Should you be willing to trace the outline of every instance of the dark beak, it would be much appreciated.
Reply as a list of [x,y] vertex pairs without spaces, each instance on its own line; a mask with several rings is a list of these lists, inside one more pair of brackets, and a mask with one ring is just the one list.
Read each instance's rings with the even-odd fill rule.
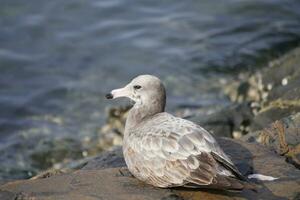
[[113,95],[110,93],[109,93],[105,95],[106,99],[113,99]]

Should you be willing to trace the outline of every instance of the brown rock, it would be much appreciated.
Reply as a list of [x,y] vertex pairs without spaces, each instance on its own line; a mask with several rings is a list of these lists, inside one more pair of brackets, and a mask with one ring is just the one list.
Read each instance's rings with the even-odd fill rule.
[[[0,196],[3,199],[14,199],[25,197],[29,199],[49,200],[53,199],[68,200],[96,199],[123,200],[133,199],[142,200],[155,200],[159,199],[166,200],[172,200],[176,199],[181,200],[212,199],[216,200],[221,199],[295,199],[299,197],[300,185],[299,186],[300,175],[300,171],[288,164],[280,157],[261,146],[233,140],[229,139],[220,139],[220,144],[231,157],[241,171],[245,174],[255,172],[280,178],[276,181],[259,183],[259,188],[257,193],[247,190],[240,193],[233,193],[224,191],[208,190],[202,189],[192,190],[184,188],[162,189],[146,185],[135,178],[123,172],[124,168],[111,168],[99,167],[100,169],[83,168],[74,172],[67,174],[55,175],[48,178],[11,182],[0,187]],[[116,154],[116,157],[121,156],[119,147]],[[106,161],[109,161],[108,156]]]
[[296,167],[300,168],[300,125],[299,127],[300,121],[300,113],[287,117],[273,123],[266,128],[249,134],[243,137],[242,140],[250,142],[258,142],[266,146],[280,155],[285,156],[289,162],[293,163]]
[[187,119],[196,123],[203,127],[207,130],[214,134],[215,136],[224,137],[228,137],[232,138],[233,136],[233,132],[236,131],[241,131],[240,127],[249,125],[253,117],[253,116],[250,105],[247,103],[241,103],[239,104],[234,104],[226,107],[217,112],[211,114],[206,116],[194,116],[187,118]]
[[296,48],[279,59],[272,62],[268,68],[264,68],[261,73],[262,86],[262,90],[266,92],[267,95],[264,101],[261,102],[262,108],[254,119],[251,128],[252,131],[259,130],[265,127],[270,123],[293,114],[300,112],[300,48]]

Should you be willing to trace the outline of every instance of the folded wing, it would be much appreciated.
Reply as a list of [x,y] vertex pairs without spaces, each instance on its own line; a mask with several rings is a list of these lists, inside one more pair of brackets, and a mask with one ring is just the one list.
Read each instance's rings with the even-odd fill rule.
[[[179,118],[174,117],[166,113],[163,113],[155,117],[155,120],[152,119],[142,127],[137,127],[134,131],[130,132],[126,142],[128,143],[124,149],[125,159],[130,171],[138,178],[150,184],[160,187],[166,187],[185,186],[189,187],[202,186],[213,186],[222,187],[223,185],[230,188],[236,178],[240,178],[240,174],[226,155],[220,148],[214,138],[205,130],[199,126],[189,121]],[[222,162],[226,164],[223,166]]]

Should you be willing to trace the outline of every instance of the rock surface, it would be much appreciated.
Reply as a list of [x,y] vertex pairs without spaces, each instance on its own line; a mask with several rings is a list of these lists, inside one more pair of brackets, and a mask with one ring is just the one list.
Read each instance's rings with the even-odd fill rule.
[[280,178],[275,181],[258,183],[259,188],[257,193],[247,190],[240,193],[235,193],[223,191],[209,190],[202,189],[192,190],[183,188],[169,189],[162,189],[153,187],[142,183],[128,173],[124,173],[127,169],[120,167],[125,165],[120,148],[118,148],[112,152],[109,152],[89,162],[82,168],[74,172],[52,176],[47,178],[43,178],[32,180],[26,180],[13,182],[0,186],[0,199],[6,200],[15,199],[41,199],[80,200],[85,199],[89,200],[104,199],[125,200],[129,199],[148,200],[156,199],[165,200],[180,200],[184,199],[188,200],[207,199],[299,199],[300,193],[300,171],[291,165],[287,164],[283,159],[265,148],[257,144],[251,144],[240,141],[229,139],[220,139],[219,142],[223,149],[230,155],[237,166],[244,175],[255,172]]
[[249,103],[241,103],[237,104],[234,104],[230,106],[224,108],[219,111],[206,116],[194,116],[187,118],[187,119],[192,121],[200,125],[211,132],[212,133],[216,136],[228,137],[232,138],[234,133],[241,130],[243,126],[244,127],[248,126],[253,118],[253,114],[250,106]]
[[251,75],[243,74],[239,75],[239,80],[228,85],[224,89],[232,101],[237,102],[253,102],[255,115],[250,126],[250,131],[261,130],[269,124],[275,121],[293,114],[300,112],[300,48],[296,48],[282,57],[269,63],[269,67],[264,68]]
[[289,162],[293,164],[298,168],[300,168],[300,113],[287,117],[273,123],[266,128],[262,130],[250,133],[244,136],[242,140],[250,142],[257,142],[262,144],[268,147],[272,150],[281,155],[285,156]]
[[101,154],[101,156],[99,156],[92,160],[88,162],[87,163],[82,169],[90,170],[111,168],[120,167],[124,167],[126,166],[125,161],[123,157],[122,148],[121,146],[119,146],[114,148],[114,150],[108,151],[107,151]]

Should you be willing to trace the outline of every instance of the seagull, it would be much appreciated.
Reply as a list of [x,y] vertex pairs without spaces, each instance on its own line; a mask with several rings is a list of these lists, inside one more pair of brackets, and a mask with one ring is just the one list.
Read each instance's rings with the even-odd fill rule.
[[248,182],[247,178],[240,173],[231,160],[220,147],[212,135],[206,130],[200,126],[188,120],[176,117],[164,111],[166,103],[166,95],[165,88],[160,79],[152,75],[139,75],[123,88],[113,90],[105,96],[108,99],[115,99],[121,97],[126,97],[132,100],[134,104],[130,110],[126,120],[123,143],[123,153],[126,164],[133,176],[142,181],[153,186],[162,188],[179,187],[202,188],[207,188],[238,191],[245,189],[255,190],[255,185]]

